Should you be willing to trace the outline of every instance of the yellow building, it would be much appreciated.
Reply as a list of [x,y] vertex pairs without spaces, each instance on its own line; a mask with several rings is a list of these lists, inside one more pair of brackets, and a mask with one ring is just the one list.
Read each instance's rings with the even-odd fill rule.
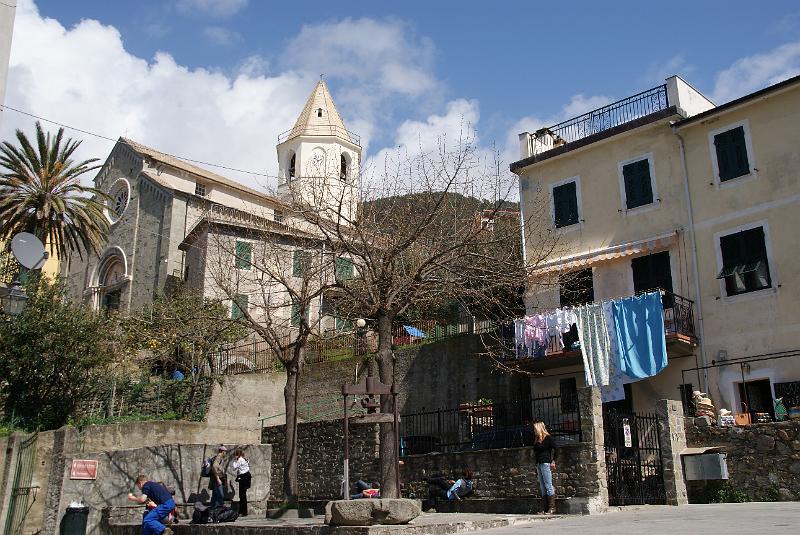
[[[800,319],[796,313],[800,299],[800,267],[792,260],[800,246],[800,234],[796,233],[800,192],[797,125],[800,118],[800,76],[718,107],[679,77],[673,75],[665,84],[545,129],[520,135],[521,159],[510,166],[519,177],[524,220],[550,227],[559,240],[555,252],[535,267],[526,302],[531,312],[631,295],[656,288],[666,290],[662,298],[669,364],[658,376],[626,385],[626,399],[620,407],[649,412],[658,398],[680,399],[697,389],[708,390],[718,407],[736,408],[745,400],[758,412],[771,412],[774,397],[797,398],[787,404],[800,404],[800,356],[767,360],[766,356],[800,354]],[[544,375],[531,379],[534,392],[554,392],[584,385],[582,353],[568,350],[548,352],[547,356],[520,363]],[[527,244],[532,256],[535,244]]]

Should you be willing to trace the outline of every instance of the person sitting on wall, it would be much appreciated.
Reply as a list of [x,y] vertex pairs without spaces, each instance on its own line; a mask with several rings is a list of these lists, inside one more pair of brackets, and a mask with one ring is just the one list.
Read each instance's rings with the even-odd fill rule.
[[380,498],[380,485],[377,483],[369,483],[361,479],[360,479],[355,482],[355,493],[350,496],[351,499]]
[[141,490],[142,496],[138,497],[131,493],[128,494],[127,500],[147,505],[150,501],[156,506],[151,509],[144,515],[142,527],[142,535],[173,535],[173,531],[163,523],[165,522],[176,507],[173,497],[169,490],[162,484],[148,480],[147,476],[143,475],[139,475],[135,481],[135,486]]
[[429,485],[429,507],[436,509],[438,499],[455,500],[460,500],[472,494],[473,490],[473,472],[469,469],[464,469],[460,478],[454,480],[442,477],[424,478]]

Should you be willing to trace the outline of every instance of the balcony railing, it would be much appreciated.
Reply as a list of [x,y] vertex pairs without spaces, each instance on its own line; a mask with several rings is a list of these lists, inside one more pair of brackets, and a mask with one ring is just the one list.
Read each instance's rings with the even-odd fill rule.
[[667,86],[665,84],[626,98],[549,127],[541,129],[529,136],[529,155],[534,156],[563,145],[577,141],[668,108]]
[[347,139],[360,146],[360,136],[355,133],[337,125],[310,125],[300,129],[290,129],[278,135],[278,145],[291,138],[301,134],[315,136],[338,136],[342,138]]
[[[662,302],[665,334],[668,342],[679,341],[693,345],[696,341],[696,336],[694,316],[694,304],[692,300],[662,289]],[[513,325],[504,330],[503,334],[505,351],[509,359],[534,359],[549,356],[555,357],[580,351],[580,345],[578,341],[577,326],[573,324],[571,330],[565,334],[558,333],[550,336],[544,354],[540,353],[535,355],[522,354],[515,349]]]

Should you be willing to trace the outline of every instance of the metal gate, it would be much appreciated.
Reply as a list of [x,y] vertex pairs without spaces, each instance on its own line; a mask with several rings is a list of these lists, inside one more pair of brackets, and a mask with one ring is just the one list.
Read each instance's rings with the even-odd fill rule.
[[38,487],[31,487],[33,472],[35,445],[37,438],[37,433],[23,439],[18,449],[16,468],[14,479],[4,531],[4,535],[20,535],[27,515],[35,500]]
[[638,414],[631,412],[612,411],[604,412],[605,453],[609,499],[609,505],[616,506],[650,504],[665,504],[666,500],[661,457],[661,448],[659,430],[659,417],[655,414]]

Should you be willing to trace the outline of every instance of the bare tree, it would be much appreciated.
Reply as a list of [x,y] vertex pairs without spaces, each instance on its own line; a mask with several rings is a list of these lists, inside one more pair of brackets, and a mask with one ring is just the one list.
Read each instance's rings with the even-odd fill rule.
[[310,337],[319,331],[319,321],[322,299],[333,283],[331,254],[326,253],[323,240],[301,229],[299,224],[285,224],[254,217],[245,225],[219,219],[207,223],[205,234],[206,293],[215,294],[231,303],[231,320],[251,330],[257,338],[265,342],[274,358],[282,364],[286,374],[284,393],[286,417],[284,473],[285,506],[296,509],[298,497],[298,419],[297,406],[299,382],[305,363],[306,347]]
[[[336,255],[353,259],[359,274],[350,280],[335,280],[342,294],[337,307],[349,311],[351,316],[369,318],[378,334],[377,362],[381,381],[387,384],[393,380],[394,362],[392,343],[393,322],[412,312],[420,313],[456,301],[485,316],[508,317],[522,308],[520,289],[526,286],[531,268],[553,252],[556,242],[554,236],[540,225],[532,225],[525,229],[527,247],[523,250],[517,193],[516,177],[503,170],[496,155],[481,153],[469,137],[461,137],[450,145],[441,137],[436,149],[411,155],[401,150],[386,160],[383,169],[371,177],[362,175],[361,197],[357,211],[350,211],[343,196],[339,202],[317,202],[303,213],[304,219],[315,226],[314,234],[325,237],[325,247]],[[397,477],[391,425],[382,424],[380,436],[381,480],[387,497],[393,497]],[[391,401],[387,396],[382,402],[382,412],[392,412]]]

